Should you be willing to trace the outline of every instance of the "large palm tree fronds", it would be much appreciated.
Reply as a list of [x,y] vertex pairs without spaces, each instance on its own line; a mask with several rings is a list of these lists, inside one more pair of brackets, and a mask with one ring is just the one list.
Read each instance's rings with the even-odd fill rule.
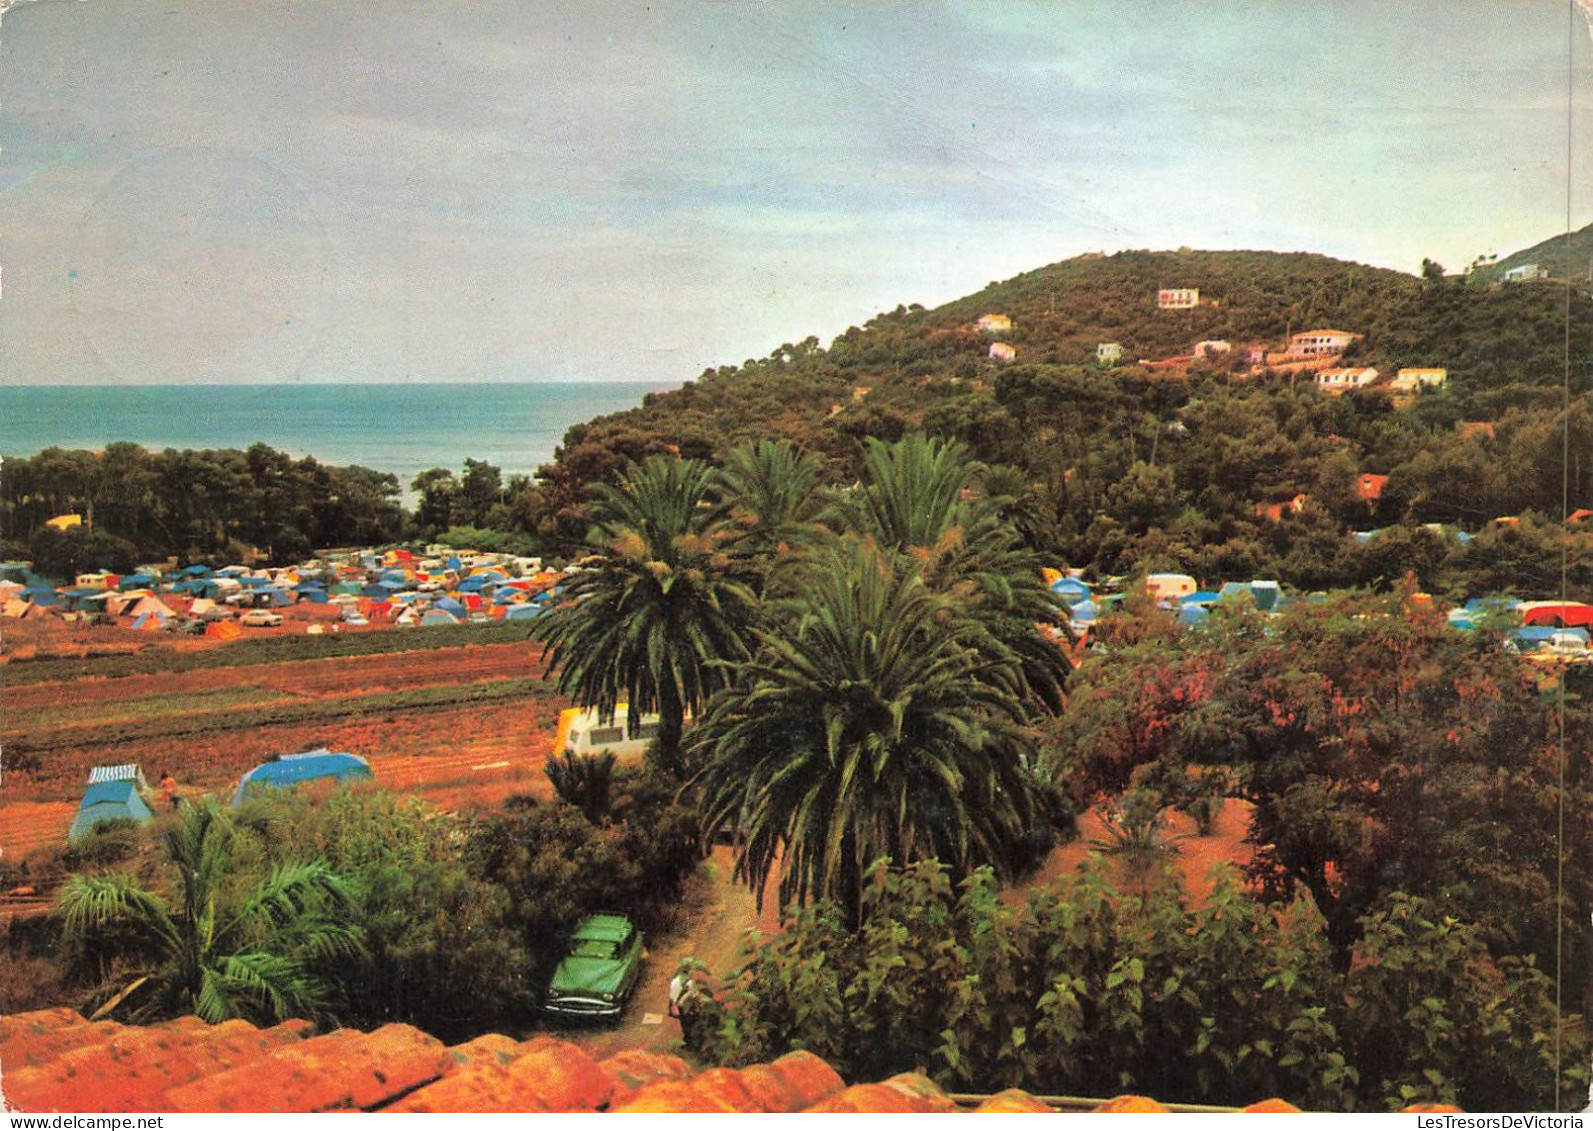
[[698,712],[727,677],[713,662],[744,657],[756,599],[725,550],[726,531],[714,519],[709,498],[714,471],[699,461],[656,456],[628,468],[617,484],[599,484],[592,507],[593,538],[606,546],[608,553],[599,568],[576,575],[568,587],[569,602],[534,622],[562,692],[611,719],[620,700],[629,701],[629,724],[636,726],[645,712],[660,714],[660,741],[671,750],[678,742],[686,712]]
[[240,1016],[267,1022],[318,1015],[331,995],[316,969],[360,955],[363,937],[353,920],[355,910],[347,882],[323,861],[279,864],[259,878],[241,874],[243,855],[237,851],[237,830],[229,815],[210,799],[186,807],[161,840],[170,879],[171,899],[144,888],[130,874],[74,875],[63,886],[57,904],[66,940],[106,959],[120,948],[141,965],[139,999],[143,1013],[191,1012],[211,1022]]
[[1018,657],[1017,671],[1030,705],[1053,713],[1060,710],[1069,663],[1064,653],[1038,631],[1036,625],[1054,625],[1066,618],[1065,607],[1043,582],[1041,555],[1029,546],[1003,511],[1008,499],[975,488],[992,473],[971,458],[962,444],[914,435],[893,444],[870,438],[864,454],[864,479],[840,498],[831,516],[841,529],[867,537],[922,561],[924,582],[951,597],[978,622],[997,645]]
[[811,541],[825,503],[819,489],[824,464],[818,456],[798,450],[789,440],[762,440],[736,447],[726,454],[719,478],[717,494],[718,515],[732,532],[738,554],[771,557],[800,548]]
[[706,761],[698,780],[704,796],[704,822],[711,828],[730,821],[744,834],[737,874],[760,892],[777,859],[781,860],[780,903],[832,896],[855,911],[869,863],[884,856],[903,864],[934,857],[960,871],[986,862],[1011,875],[1022,858],[1026,831],[1046,819],[1044,800],[1026,765],[1028,746],[1015,659],[951,601],[925,584],[918,565],[898,553],[853,540],[838,540],[812,555],[802,567],[802,597],[759,634],[760,651],[713,706],[694,736],[693,747]]

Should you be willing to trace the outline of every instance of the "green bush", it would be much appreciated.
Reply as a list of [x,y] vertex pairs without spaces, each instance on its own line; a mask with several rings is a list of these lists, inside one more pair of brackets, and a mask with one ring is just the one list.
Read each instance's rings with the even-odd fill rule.
[[[1347,975],[1336,967],[1309,897],[1271,908],[1244,895],[1234,872],[1224,867],[1204,904],[1190,909],[1174,885],[1160,884],[1141,898],[1125,897],[1090,869],[1017,907],[1000,901],[988,870],[954,887],[946,871],[932,862],[903,870],[875,865],[859,930],[847,932],[839,909],[827,902],[801,910],[730,979],[718,1026],[691,1050],[717,1064],[753,1064],[801,1047],[826,1058],[848,1079],[876,1079],[921,1066],[947,1089],[984,1092],[1016,1085],[1035,1092],[1092,1095],[1144,1092],[1165,1101],[1235,1103],[1276,1094],[1311,1109],[1397,1108],[1421,1098],[1444,1098],[1478,1111],[1550,1108],[1555,1100],[1545,1051],[1555,1012],[1547,981],[1527,963],[1488,961],[1477,932],[1402,897],[1364,923],[1363,951]],[[1586,1042],[1567,1031],[1565,1101],[1586,1082]]]

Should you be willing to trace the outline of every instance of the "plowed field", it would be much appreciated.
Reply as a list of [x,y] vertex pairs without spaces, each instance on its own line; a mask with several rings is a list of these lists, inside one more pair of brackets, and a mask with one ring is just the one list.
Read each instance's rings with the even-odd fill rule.
[[272,755],[325,747],[368,757],[379,785],[423,797],[447,809],[496,805],[512,793],[550,794],[544,768],[563,701],[541,682],[541,646],[514,643],[429,649],[365,656],[34,684],[8,690],[0,734],[5,764],[0,790],[0,850],[10,857],[61,843],[92,765],[138,762],[152,784],[169,771],[185,794],[215,793],[228,798],[240,774]]

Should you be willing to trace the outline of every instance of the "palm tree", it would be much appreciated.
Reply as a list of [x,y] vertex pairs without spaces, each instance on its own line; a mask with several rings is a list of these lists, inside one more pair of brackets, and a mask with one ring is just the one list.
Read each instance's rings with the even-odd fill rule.
[[799,451],[789,440],[759,442],[737,446],[726,454],[717,489],[719,513],[732,535],[731,548],[737,556],[751,560],[766,578],[771,563],[778,557],[808,545],[820,528],[818,522],[826,501],[818,489],[824,464],[815,454]]
[[323,861],[279,864],[259,878],[240,875],[239,837],[231,818],[209,798],[185,807],[161,840],[165,863],[173,874],[170,898],[144,887],[130,873],[75,874],[63,886],[57,905],[67,939],[104,958],[125,948],[142,967],[140,975],[112,1000],[113,1006],[138,1003],[128,1009],[135,1018],[192,1013],[212,1023],[238,1017],[265,1022],[320,1015],[330,999],[329,986],[314,972],[318,965],[359,955],[361,934],[351,920],[352,902],[345,881]]
[[1041,555],[1025,545],[1017,530],[1000,512],[1007,498],[977,489],[988,470],[970,458],[964,445],[917,434],[892,444],[869,438],[864,454],[862,480],[854,490],[841,494],[830,517],[839,526],[922,561],[924,582],[953,599],[991,637],[991,648],[1015,655],[1029,701],[1053,713],[1061,708],[1064,683],[1071,666],[1065,654],[1037,630],[1036,625],[1062,623],[1066,617],[1062,605],[1044,584]]
[[842,538],[817,551],[801,565],[801,597],[784,603],[783,615],[758,632],[761,648],[696,729],[692,747],[707,759],[696,780],[702,791],[705,828],[736,824],[743,838],[736,874],[760,893],[778,857],[781,867],[780,904],[828,896],[858,915],[864,874],[873,862],[887,856],[900,866],[935,857],[960,872],[985,863],[1010,876],[1023,860],[1027,831],[1047,817],[1043,795],[1025,765],[1029,748],[1018,663],[952,601],[925,584],[920,567],[901,554]]
[[728,682],[728,671],[714,662],[744,658],[756,600],[750,587],[734,573],[724,545],[727,536],[709,504],[714,471],[701,461],[655,456],[628,467],[616,484],[598,484],[591,509],[592,539],[606,545],[608,555],[596,569],[577,574],[566,590],[570,601],[534,622],[538,637],[548,644],[550,672],[556,673],[559,689],[610,720],[619,701],[627,700],[629,726],[639,726],[643,713],[659,714],[659,748],[666,765],[674,765],[686,714],[699,712],[710,696]]

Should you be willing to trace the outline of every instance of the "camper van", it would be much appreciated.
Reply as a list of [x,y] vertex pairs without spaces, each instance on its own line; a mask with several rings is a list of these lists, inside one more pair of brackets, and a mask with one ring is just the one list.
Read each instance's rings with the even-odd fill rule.
[[577,756],[610,753],[620,757],[641,756],[658,733],[658,715],[643,715],[635,736],[627,735],[628,707],[620,703],[611,722],[604,724],[596,711],[570,707],[561,712],[553,749],[555,756],[567,752]]

